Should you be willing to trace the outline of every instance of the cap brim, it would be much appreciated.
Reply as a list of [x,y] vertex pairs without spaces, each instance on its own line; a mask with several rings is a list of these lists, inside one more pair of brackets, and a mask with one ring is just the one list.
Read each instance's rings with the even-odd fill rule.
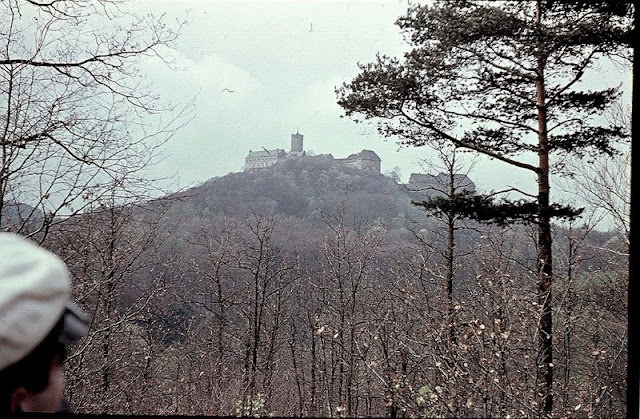
[[88,325],[88,317],[81,308],[72,303],[66,303],[63,314],[64,320],[63,329],[60,334],[59,341],[66,346],[67,346],[74,342],[83,336],[87,334],[89,328]]

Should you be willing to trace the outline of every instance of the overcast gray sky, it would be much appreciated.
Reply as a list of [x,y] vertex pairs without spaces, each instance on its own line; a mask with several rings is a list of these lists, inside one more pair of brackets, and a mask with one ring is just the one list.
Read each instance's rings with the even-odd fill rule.
[[[411,173],[421,171],[419,162],[429,154],[427,149],[406,148],[399,150],[393,139],[383,140],[371,125],[361,125],[340,116],[341,110],[336,103],[335,87],[357,75],[357,62],[371,62],[378,52],[399,57],[406,47],[395,20],[407,11],[407,0],[227,0],[139,0],[133,5],[138,11],[152,10],[156,13],[165,12],[170,19],[183,17],[187,10],[189,24],[184,27],[173,55],[181,69],[175,72],[156,63],[145,66],[161,96],[179,103],[196,96],[193,120],[180,130],[167,146],[164,160],[154,168],[154,175],[176,175],[179,187],[196,185],[216,176],[242,171],[245,157],[250,150],[281,148],[289,150],[290,135],[298,130],[304,135],[304,150],[344,157],[366,148],[373,150],[382,158],[382,173],[399,166],[402,180],[406,181]],[[529,189],[534,186],[533,174],[507,167],[494,161],[481,161],[471,176],[481,190],[500,189],[507,185]]]

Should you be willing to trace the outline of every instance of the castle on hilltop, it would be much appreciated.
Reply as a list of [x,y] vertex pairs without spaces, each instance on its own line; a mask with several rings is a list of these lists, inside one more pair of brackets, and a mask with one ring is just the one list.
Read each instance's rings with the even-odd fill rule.
[[279,149],[269,150],[265,149],[257,151],[250,150],[245,160],[244,172],[273,166],[284,161],[301,158],[328,159],[335,165],[355,168],[371,172],[380,173],[380,166],[381,160],[375,152],[370,150],[363,150],[358,153],[349,155],[348,157],[341,159],[336,159],[330,154],[323,154],[316,156],[307,156],[303,146],[303,135],[297,132],[291,135],[291,148],[288,153],[283,149]]

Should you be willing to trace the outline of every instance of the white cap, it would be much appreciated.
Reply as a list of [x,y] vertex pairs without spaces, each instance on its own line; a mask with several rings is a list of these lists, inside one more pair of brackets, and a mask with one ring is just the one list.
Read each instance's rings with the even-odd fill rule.
[[[69,273],[64,263],[59,257],[30,241],[16,234],[0,232],[0,370],[18,361],[27,355],[41,343],[65,313],[65,329],[71,328],[71,335],[64,337],[68,342],[86,333],[86,323],[82,323],[82,314],[78,314],[76,309],[70,307],[71,283]],[[67,325],[67,317],[81,318],[80,325]],[[67,314],[71,308],[72,315]]]

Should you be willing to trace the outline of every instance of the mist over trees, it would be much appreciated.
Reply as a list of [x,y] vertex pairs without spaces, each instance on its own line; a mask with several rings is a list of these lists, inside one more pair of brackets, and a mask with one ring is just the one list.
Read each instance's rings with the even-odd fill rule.
[[[380,56],[337,90],[338,101],[349,117],[374,119],[383,134],[410,146],[433,146],[437,157],[424,169],[433,183],[398,184],[399,177],[336,166],[319,156],[292,159],[268,168],[218,177],[190,189],[149,199],[152,182],[140,176],[163,141],[177,129],[180,119],[162,107],[137,74],[137,63],[175,41],[181,22],[165,23],[161,18],[131,16],[112,1],[0,2],[1,14],[10,18],[0,21],[0,96],[2,160],[0,171],[0,228],[37,239],[64,259],[73,275],[74,298],[91,317],[89,334],[70,349],[66,363],[68,400],[77,413],[248,416],[373,417],[618,417],[626,415],[627,299],[629,237],[627,111],[605,113],[620,95],[615,85],[596,91],[579,89],[579,81],[598,59],[627,59],[630,25],[626,3],[525,1],[503,5],[492,2],[448,2],[412,6],[398,22],[412,48],[403,58]],[[471,155],[483,154],[537,175],[537,191],[475,191]],[[550,178],[563,174],[575,188],[580,209],[551,199]],[[605,231],[599,226],[603,214],[615,220],[615,228]],[[166,126],[146,123],[152,115],[166,115]],[[96,31],[106,15],[111,23]]]

